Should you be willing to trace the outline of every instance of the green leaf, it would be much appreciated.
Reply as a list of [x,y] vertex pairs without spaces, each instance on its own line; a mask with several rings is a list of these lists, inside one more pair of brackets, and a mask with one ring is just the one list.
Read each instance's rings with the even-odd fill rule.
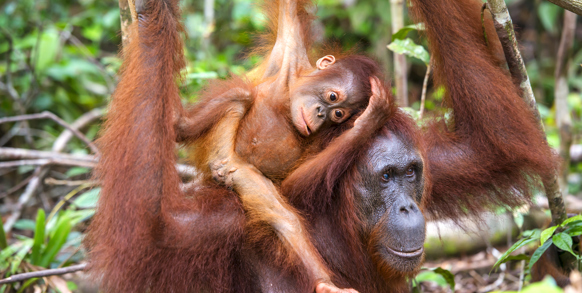
[[59,42],[59,32],[54,28],[50,28],[43,32],[39,42],[38,46],[35,50],[38,54],[38,60],[35,68],[39,71],[43,71],[50,65],[54,63],[60,43]]
[[574,256],[578,257],[572,250],[572,240],[571,236],[567,234],[562,232],[555,235],[552,238],[553,243],[559,248],[565,251],[567,251],[574,255]]
[[81,167],[73,167],[66,172],[66,175],[68,178],[83,174],[90,172],[90,170],[89,168]]
[[0,215],[0,250],[3,250],[8,247],[6,235],[4,230],[3,225],[2,217]]
[[505,262],[509,255],[517,249],[534,242],[538,240],[538,238],[536,237],[527,237],[529,238],[525,238],[521,239],[512,246],[504,253],[503,253],[494,265],[492,269],[494,269],[498,267],[501,263]]
[[427,271],[423,271],[418,274],[415,278],[416,282],[433,282],[442,287],[446,287],[448,283],[443,276],[431,270]]
[[49,241],[41,259],[40,266],[44,267],[48,267],[57,254],[60,250],[66,241],[71,229],[71,226],[67,219],[61,219],[60,223],[58,223],[57,227],[53,236]]
[[15,274],[21,263],[24,258],[31,248],[33,244],[33,243],[32,239],[26,239],[28,240],[24,241],[22,246],[18,251],[14,257],[11,264],[10,274]]
[[82,194],[75,199],[72,204],[78,207],[79,208],[87,209],[88,208],[94,208],[97,206],[97,202],[99,198],[99,195],[101,188],[94,188]]
[[449,271],[439,267],[435,269],[434,272],[442,276],[447,282],[451,289],[452,290],[454,290],[455,286],[455,284],[454,275]]
[[398,39],[401,40],[405,39],[410,31],[417,30],[424,30],[425,28],[424,23],[419,23],[417,24],[409,25],[402,28],[397,32],[392,35],[392,41],[394,41]]
[[400,54],[404,54],[421,60],[427,65],[430,61],[430,56],[424,47],[415,43],[410,39],[409,38],[402,40],[398,39],[389,44],[388,48],[394,52]]
[[31,278],[23,283],[23,284],[20,288],[16,293],[20,293],[24,292],[24,290],[38,280],[38,278]]
[[67,281],[66,284],[67,284],[67,288],[72,291],[78,290],[78,286],[76,285],[77,284],[71,281]]
[[547,241],[542,245],[536,249],[536,250],[532,255],[530,259],[529,266],[530,270],[532,267],[539,259],[543,254],[550,246],[552,244],[552,240],[548,240],[550,241]]
[[546,229],[541,232],[540,241],[541,245],[543,245],[554,233],[558,226],[553,226]]
[[556,23],[560,13],[563,10],[560,7],[548,2],[541,2],[538,7],[538,14],[544,28],[551,33],[555,33],[557,28]]
[[31,262],[33,265],[39,265],[41,248],[44,243],[45,235],[45,220],[46,216],[43,209],[39,209],[37,213],[35,233],[34,234],[34,242],[32,247]]
[[530,258],[528,255],[524,254],[519,254],[517,255],[511,255],[505,258],[500,264],[511,261],[518,261],[525,260],[529,260]]
[[34,231],[36,226],[35,222],[29,219],[21,219],[17,221],[16,221],[14,225],[14,228],[21,230],[25,230]]
[[571,224],[567,226],[569,227],[563,232],[571,236],[578,236],[582,234],[582,222],[578,222],[574,223],[569,223]]
[[582,215],[578,215],[571,217],[565,220],[565,221],[560,225],[565,226],[571,223],[578,221],[582,222]]

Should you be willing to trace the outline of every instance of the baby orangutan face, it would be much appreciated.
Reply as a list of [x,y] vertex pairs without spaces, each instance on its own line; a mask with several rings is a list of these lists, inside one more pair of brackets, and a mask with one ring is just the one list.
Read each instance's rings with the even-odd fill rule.
[[336,63],[335,57],[331,55],[327,55],[317,61],[317,68],[309,74],[304,76],[300,76],[295,86],[290,90],[291,110],[291,116],[293,124],[302,136],[308,136],[327,126],[343,123],[367,105],[369,97],[362,94],[364,85],[356,84],[354,74],[349,70],[343,67],[340,63]]

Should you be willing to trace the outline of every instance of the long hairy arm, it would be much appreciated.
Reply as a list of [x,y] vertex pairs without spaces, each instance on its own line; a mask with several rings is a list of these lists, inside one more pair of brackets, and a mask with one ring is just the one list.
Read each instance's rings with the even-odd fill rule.
[[537,177],[548,178],[556,169],[556,159],[545,140],[544,135],[538,128],[537,123],[505,69],[500,67],[494,51],[499,43],[495,35],[488,34],[489,47],[485,40],[480,12],[481,1],[441,0],[413,0],[411,9],[417,20],[424,22],[434,65],[435,84],[445,86],[445,103],[453,109],[453,123],[451,128],[441,121],[432,123],[425,131],[424,140],[433,183],[432,190],[427,199],[430,203],[428,209],[434,216],[455,218],[461,215],[474,215],[478,212],[494,206],[505,205],[513,206],[526,202]]
[[175,169],[175,141],[174,116],[176,111],[182,111],[177,83],[180,70],[184,65],[178,4],[176,0],[137,2],[139,20],[130,26],[132,41],[123,51],[124,62],[121,72],[121,78],[110,104],[104,127],[98,142],[102,152],[96,174],[102,185],[98,210],[89,228],[85,243],[89,252],[91,272],[101,280],[101,289],[106,292],[146,292],[152,270],[144,269],[143,265],[153,246],[152,229],[158,221],[162,196],[180,196],[180,178]]

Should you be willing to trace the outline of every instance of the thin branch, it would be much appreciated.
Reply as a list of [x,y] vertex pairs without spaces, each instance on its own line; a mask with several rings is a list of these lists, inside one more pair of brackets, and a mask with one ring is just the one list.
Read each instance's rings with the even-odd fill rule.
[[[540,131],[543,131],[543,124],[539,112],[537,108],[535,99],[527,73],[518,45],[510,16],[506,6],[504,0],[488,0],[489,10],[492,14],[496,30],[502,45],[510,71],[515,83],[519,85],[522,91],[522,97],[529,106],[539,125]],[[546,194],[549,200],[552,219],[556,225],[561,224],[567,217],[564,204],[558,183],[557,174],[550,178],[542,178]]]
[[536,102],[523,59],[522,59],[518,44],[514,30],[512,21],[504,1],[502,0],[488,0],[489,10],[491,12],[496,30],[502,45],[506,60],[508,64],[509,70],[514,81],[520,88],[522,91],[522,97],[528,104],[541,124],[541,122],[538,110],[537,112]]
[[421,101],[419,113],[419,117],[420,121],[422,119],[425,105],[426,94],[427,90],[428,81],[430,77],[431,67],[431,63],[429,60],[429,64],[427,64],[426,74],[425,75],[423,83],[421,98]]
[[29,182],[24,192],[20,196],[13,213],[10,215],[4,224],[4,231],[10,232],[13,226],[19,218],[21,214],[25,204],[30,200],[40,185],[41,178],[48,172],[48,169],[44,169],[40,167],[37,167],[34,172],[34,176],[32,178]]
[[88,167],[94,167],[96,163],[87,163],[80,161],[75,160],[59,159],[39,159],[35,160],[24,160],[4,162],[0,162],[0,169],[7,168],[13,168],[23,166],[36,166],[57,165],[67,166]]
[[547,0],[550,2],[565,9],[575,13],[582,16],[582,0]]
[[[4,231],[9,232],[12,228],[14,224],[19,218],[22,212],[24,206],[32,197],[40,185],[44,177],[48,174],[49,168],[42,166],[38,166],[35,170],[33,176],[29,182],[24,192],[20,196],[15,208],[4,225]],[[52,150],[57,153],[61,152],[72,137],[72,133],[90,123],[94,120],[99,118],[100,116],[92,111],[79,117],[70,127],[73,129],[68,129],[62,132],[53,144]],[[38,158],[28,158],[31,159],[40,159]]]
[[[52,164],[65,165],[72,165],[92,168],[96,165],[98,161],[94,155],[80,155],[76,154],[74,155],[55,152],[31,150],[15,148],[0,148],[0,159],[6,160],[29,160],[30,163],[40,163],[40,160],[44,160],[48,161]],[[188,165],[176,164],[176,168],[181,176],[196,177],[200,174],[196,170],[196,168]],[[7,163],[12,163],[10,162],[1,162],[0,164]],[[15,161],[18,162],[22,161]]]
[[39,278],[51,276],[60,275],[71,273],[84,270],[87,266],[87,263],[83,263],[81,264],[75,265],[63,268],[52,269],[44,270],[33,272],[19,274],[0,280],[0,285],[5,284],[23,281],[34,278]]
[[556,83],[554,89],[554,99],[556,123],[559,131],[560,139],[560,143],[559,152],[562,159],[562,167],[559,178],[559,183],[562,190],[563,196],[567,196],[568,186],[567,180],[570,164],[570,149],[573,141],[572,130],[572,121],[567,101],[569,91],[567,77],[568,79],[568,60],[571,54],[574,38],[576,26],[576,21],[577,15],[570,11],[565,11],[564,16],[562,33],[556,61],[556,67],[554,76]]
[[98,185],[98,181],[94,180],[60,180],[53,178],[46,178],[44,182],[45,184],[50,185],[56,185],[73,186],[77,186],[85,184],[92,185]]
[[98,154],[99,152],[96,146],[84,135],[76,129],[72,127],[63,120],[54,114],[45,110],[44,112],[38,114],[34,114],[22,115],[12,117],[0,118],[0,124],[10,122],[14,122],[27,120],[42,119],[51,119],[71,132],[78,138],[82,141],[91,149],[93,153]]
[[93,155],[75,155],[55,152],[43,151],[31,150],[15,148],[0,148],[0,159],[9,160],[35,160],[42,159],[49,160],[57,162],[76,162],[76,165],[85,165],[88,167],[94,167],[97,161]]
[[[93,122],[101,118],[105,113],[105,108],[96,108],[86,113],[81,116],[74,122],[70,125],[74,129],[80,129]],[[72,138],[73,132],[68,129],[59,135],[59,137],[54,141],[52,149],[54,151],[59,151],[63,150],[68,141]]]
[[4,136],[0,137],[0,147],[4,145],[10,141],[14,136],[18,134],[21,127],[20,123],[16,123],[16,124],[12,126],[12,127]]
[[34,176],[35,175],[32,175],[27,178],[11,188],[5,192],[4,193],[0,193],[0,199],[1,199],[15,192],[25,186]]

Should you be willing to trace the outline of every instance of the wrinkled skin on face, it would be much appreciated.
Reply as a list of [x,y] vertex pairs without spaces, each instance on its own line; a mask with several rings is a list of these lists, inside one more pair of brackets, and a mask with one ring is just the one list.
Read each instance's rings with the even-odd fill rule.
[[332,55],[328,55],[318,60],[317,65],[317,69],[299,79],[295,85],[290,89],[291,112],[291,116],[293,124],[300,134],[304,136],[308,136],[320,130],[335,124],[339,124],[346,121],[359,110],[366,106],[369,97],[363,94],[362,85],[357,83],[353,73],[339,63],[335,63],[335,59]]
[[423,166],[423,160],[416,148],[393,133],[389,133],[376,138],[366,157],[358,166],[358,170],[362,176],[362,183],[357,189],[357,196],[364,221],[363,233],[368,242],[368,248],[378,266],[387,266],[397,271],[405,273],[411,273],[417,270],[422,262],[424,253],[423,246],[425,238],[425,220],[422,212],[419,208],[424,189]]

